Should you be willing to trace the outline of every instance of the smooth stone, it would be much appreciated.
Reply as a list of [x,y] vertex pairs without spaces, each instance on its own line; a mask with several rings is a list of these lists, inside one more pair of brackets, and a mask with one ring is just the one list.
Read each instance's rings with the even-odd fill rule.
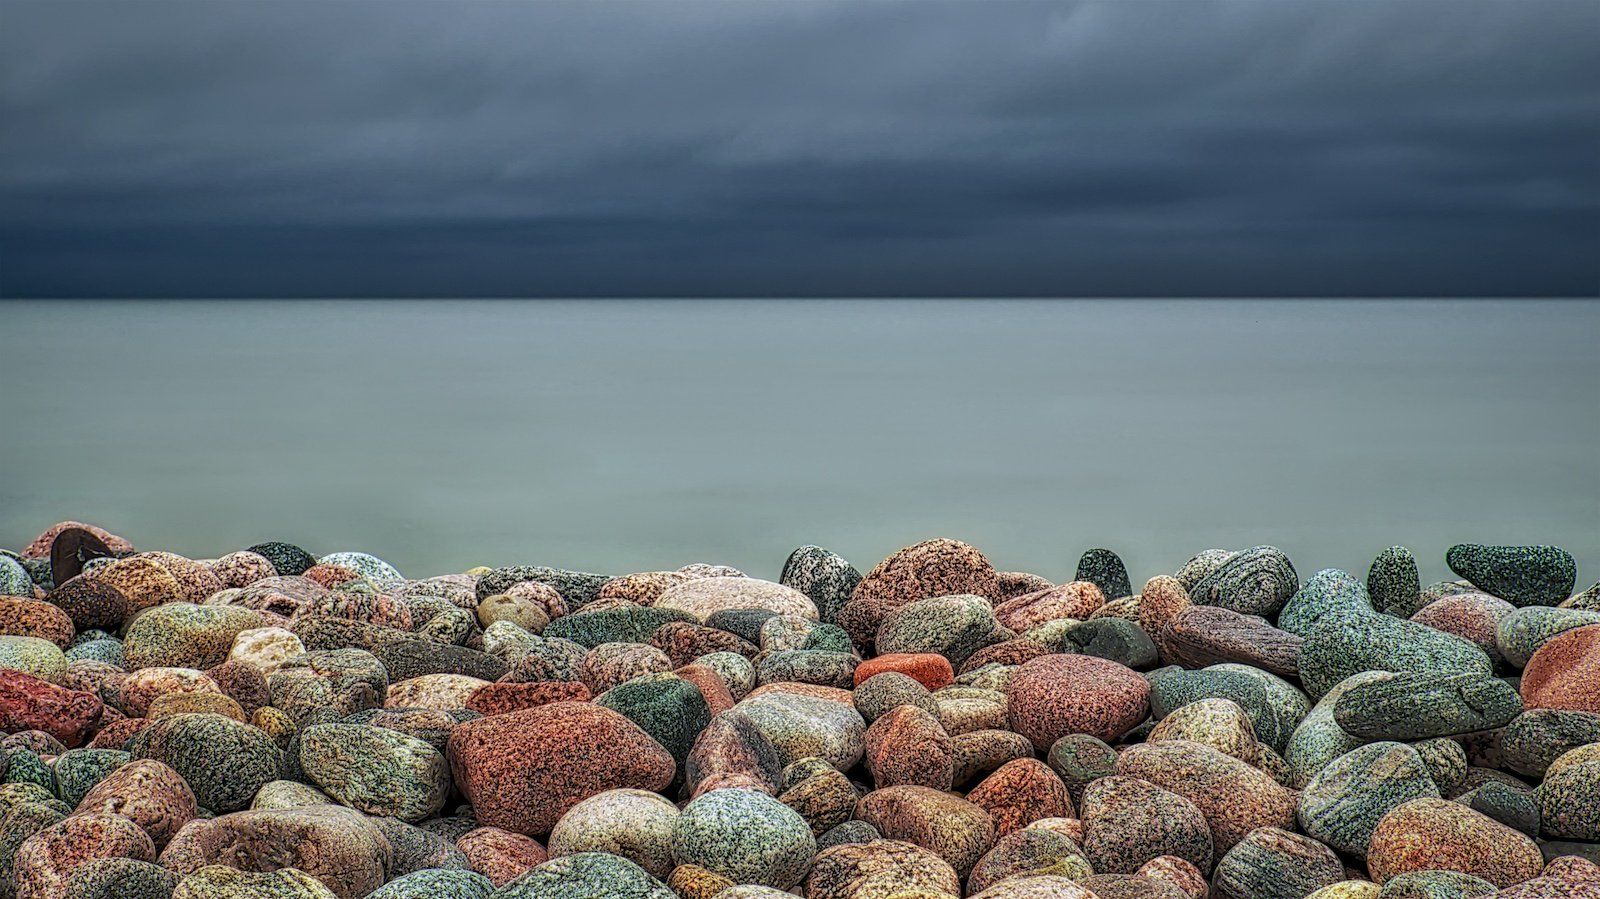
[[495,891],[489,899],[680,899],[677,895],[664,884],[627,859],[604,853],[582,853],[548,860]]
[[154,863],[121,857],[90,860],[74,867],[68,875],[60,899],[170,899],[178,880],[175,875]]
[[545,835],[568,809],[590,796],[615,788],[663,790],[673,779],[676,766],[670,753],[628,718],[609,709],[587,703],[557,702],[526,710],[483,718],[461,724],[450,735],[447,753],[456,785],[471,803],[482,823],[529,836]]
[[1298,587],[1298,577],[1287,556],[1275,547],[1259,546],[1235,554],[1191,586],[1185,585],[1191,600],[1196,604],[1220,606],[1242,614],[1265,616],[1274,616],[1295,593]]
[[865,749],[866,723],[853,706],[826,699],[792,693],[772,692],[744,699],[726,714],[742,718],[763,734],[777,751],[781,766],[785,766],[799,759],[814,756],[822,758],[841,771],[848,771],[862,759]]
[[231,812],[246,808],[262,785],[278,778],[283,760],[282,752],[269,735],[257,728],[218,714],[196,713],[175,715],[157,720],[134,736],[126,746],[134,759],[147,758],[162,762],[176,771],[193,790],[201,807],[217,812]]
[[1536,791],[1542,830],[1544,836],[1569,840],[1600,841],[1600,742],[1573,749],[1558,757],[1545,772],[1545,778]]
[[716,612],[737,609],[763,609],[782,615],[789,614],[798,615],[815,620],[819,617],[817,607],[805,593],[777,583],[748,577],[709,577],[693,579],[669,588],[661,594],[652,608],[685,612],[701,623]]
[[1551,763],[1565,752],[1589,743],[1600,743],[1600,713],[1546,709],[1530,709],[1511,721],[1506,727],[1501,737],[1501,744],[1507,768],[1517,773],[1541,778]]
[[1572,555],[1559,547],[1544,545],[1513,546],[1499,545],[1457,544],[1447,551],[1446,560],[1451,570],[1482,590],[1519,606],[1543,605],[1554,606],[1569,598],[1576,581],[1576,566]]
[[895,839],[878,839],[862,843],[848,843],[832,846],[818,854],[806,879],[806,899],[888,899],[902,893],[915,897],[936,896],[957,897],[961,895],[961,878],[948,862],[935,853],[912,843]]
[[1339,882],[1343,877],[1344,867],[1331,849],[1314,839],[1274,827],[1261,827],[1249,833],[1219,860],[1213,878],[1217,899],[1300,899],[1314,890]]
[[552,830],[549,841],[549,851],[552,858],[587,852],[605,852],[627,858],[657,878],[667,878],[675,864],[673,849],[674,834],[681,812],[675,804],[661,795],[643,790],[619,789],[606,791],[579,802],[565,813]]
[[833,622],[863,577],[861,573],[839,554],[815,545],[806,545],[796,549],[785,562],[779,580],[782,585],[798,590],[810,598],[816,607],[820,621]]
[[1087,733],[1109,742],[1120,738],[1146,717],[1150,710],[1151,685],[1128,667],[1095,657],[1063,654],[1037,657],[1021,666],[1011,679],[1005,691],[1010,728],[1031,740],[1039,752],[1046,752],[1059,738],[1072,733]]
[[1369,569],[1367,580],[1367,590],[1373,605],[1381,612],[1408,618],[1422,607],[1420,579],[1416,559],[1408,548],[1399,545],[1386,548],[1377,555]]
[[1186,798],[1204,813],[1218,851],[1226,852],[1254,828],[1269,826],[1287,829],[1293,826],[1297,795],[1261,770],[1203,744],[1175,740],[1160,743],[1132,745],[1121,752],[1118,763],[1118,773],[1143,779]]
[[[1172,665],[1149,673],[1145,677],[1150,687],[1150,704],[1152,717],[1158,721],[1176,709],[1202,699],[1228,699],[1238,704],[1249,715],[1258,740],[1276,750],[1280,750],[1304,715],[1303,698],[1292,687],[1264,672],[1248,672],[1224,664],[1192,672]],[[1278,684],[1288,689],[1287,694]]]
[[1156,663],[1158,654],[1155,644],[1136,623],[1120,618],[1098,618],[1084,621],[1072,627],[1067,633],[1063,650],[1108,660],[1130,668],[1146,668]]
[[298,760],[303,774],[338,801],[368,814],[398,818],[413,824],[440,812],[452,787],[449,768],[444,756],[426,741],[387,728],[353,724],[320,724],[305,728],[298,738]]
[[495,887],[487,877],[473,871],[435,869],[414,872],[392,880],[369,895],[364,899],[489,899]]
[[1367,740],[1417,740],[1458,735],[1502,727],[1522,712],[1522,702],[1515,688],[1503,680],[1477,673],[1434,674],[1408,672],[1357,686],[1344,693],[1334,704],[1335,721],[1350,735]]
[[1341,612],[1325,616],[1305,639],[1298,661],[1302,683],[1312,696],[1321,696],[1342,680],[1360,671],[1377,670],[1399,672],[1425,671],[1434,673],[1473,672],[1492,674],[1494,665],[1486,653],[1469,641],[1410,621],[1376,613]]
[[162,866],[180,875],[188,876],[208,866],[225,864],[246,873],[264,873],[294,867],[317,879],[341,899],[360,899],[385,882],[394,853],[386,837],[363,815],[346,807],[326,805],[272,810],[235,812],[212,819],[193,819],[182,828],[159,857]]
[[1368,853],[1368,866],[1374,880],[1381,884],[1400,874],[1415,871],[1446,869],[1478,876],[1504,888],[1539,875],[1544,863],[1538,847],[1530,838],[1461,804],[1441,799],[1423,798],[1405,802],[1386,813],[1374,830]]
[[1378,899],[1470,899],[1495,895],[1499,888],[1481,878],[1455,871],[1436,870],[1412,872],[1399,875],[1385,883],[1378,895]]
[[874,638],[878,654],[902,654],[935,653],[943,656],[957,667],[983,646],[996,627],[994,610],[987,598],[968,594],[935,597],[910,602],[887,614]]
[[1420,754],[1410,746],[1395,742],[1378,742],[1359,747],[1333,760],[1314,775],[1301,792],[1298,800],[1297,819],[1304,832],[1341,852],[1360,858],[1365,856],[1373,832],[1384,815],[1405,802],[1419,798],[1439,798],[1440,792]]
[[1321,697],[1294,729],[1283,751],[1285,760],[1289,766],[1292,784],[1302,785],[1334,759],[1362,745],[1364,741],[1345,732],[1337,723],[1334,710],[1338,700],[1344,693],[1358,685],[1391,677],[1392,672],[1374,671],[1363,671],[1341,681]]
[[1367,612],[1377,611],[1366,587],[1349,573],[1338,569],[1322,569],[1308,579],[1282,609],[1277,618],[1277,628],[1301,637],[1307,636],[1323,618],[1330,614],[1344,611]]
[[1543,645],[1524,669],[1519,685],[1524,704],[1529,708],[1547,708],[1600,713],[1600,625],[1587,625],[1560,634]]
[[675,826],[672,847],[678,864],[695,864],[742,884],[753,884],[786,889],[801,881],[816,852],[816,843],[809,824],[799,814],[771,796],[752,790],[722,789],[703,794],[686,805]]
[[615,642],[645,643],[658,628],[672,621],[699,622],[692,614],[681,610],[656,607],[620,607],[590,611],[579,611],[552,621],[541,634],[544,639],[558,638],[571,641],[587,648]]
[[919,786],[895,786],[869,792],[857,804],[854,817],[873,825],[888,839],[906,841],[937,854],[964,878],[993,846],[997,836],[993,820],[987,812],[975,804],[952,794]]
[[569,607],[575,611],[597,598],[602,587],[613,578],[609,575],[540,566],[513,566],[494,569],[477,578],[476,598],[481,600],[491,595],[505,593],[517,584],[526,581],[537,581],[555,589]]
[[1532,792],[1495,781],[1489,781],[1454,799],[1491,818],[1531,837],[1536,837],[1540,834],[1541,820],[1540,806]]
[[265,872],[245,872],[223,865],[211,865],[189,874],[179,881],[172,894],[172,899],[339,899],[338,895],[306,872],[291,867]]
[[1505,660],[1514,667],[1523,669],[1542,646],[1561,634],[1579,627],[1600,623],[1600,611],[1586,611],[1578,609],[1541,606],[1529,606],[1516,610],[1500,620],[1495,633],[1496,646]]
[[1122,559],[1112,550],[1101,548],[1093,548],[1084,552],[1077,565],[1074,581],[1089,581],[1097,586],[1108,601],[1132,595],[1133,592],[1126,567]]
[[1083,852],[1098,873],[1133,873],[1152,860],[1166,855],[1184,859],[1204,871],[1210,871],[1214,854],[1212,832],[1203,811],[1186,797],[1140,778],[1113,774],[1097,779],[1083,791],[1080,806]]

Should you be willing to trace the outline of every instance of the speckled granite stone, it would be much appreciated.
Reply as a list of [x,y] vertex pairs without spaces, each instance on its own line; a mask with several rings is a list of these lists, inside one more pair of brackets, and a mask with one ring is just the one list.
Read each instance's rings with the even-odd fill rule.
[[796,549],[785,562],[779,580],[781,584],[800,591],[809,597],[815,605],[820,619],[829,622],[834,621],[862,578],[860,572],[840,555],[818,546],[808,545]]
[[1275,547],[1259,546],[1233,555],[1187,590],[1192,601],[1198,604],[1215,605],[1245,614],[1267,616],[1275,615],[1295,593],[1298,587],[1298,577],[1287,556]]
[[549,842],[551,858],[587,852],[606,852],[627,858],[657,878],[667,878],[674,866],[673,839],[680,813],[678,807],[663,796],[643,790],[620,789],[607,791],[585,799],[566,812],[552,830]]
[[952,794],[917,786],[896,786],[874,791],[863,797],[857,805],[855,817],[873,825],[887,838],[907,841],[933,852],[942,858],[962,876],[966,876],[981,857],[991,849],[997,836],[992,818],[982,808]]
[[495,886],[483,875],[471,871],[434,869],[415,872],[391,881],[370,894],[364,899],[489,899]]
[[1451,570],[1484,591],[1507,600],[1517,606],[1556,605],[1570,597],[1576,580],[1576,566],[1571,554],[1556,546],[1506,546],[1471,544],[1457,544],[1448,550],[1446,559]]
[[1151,860],[1163,856],[1176,856],[1208,872],[1213,862],[1213,844],[1211,830],[1201,809],[1185,797],[1137,777],[1113,775],[1096,780],[1083,792],[1080,807],[1083,825],[1082,847],[1095,871],[1105,873],[1132,873]]
[[547,861],[496,891],[491,899],[629,899],[679,899],[666,885],[626,859],[605,853],[581,853]]
[[1386,813],[1373,832],[1367,862],[1373,879],[1381,884],[1404,872],[1445,869],[1476,875],[1503,888],[1538,875],[1544,863],[1537,845],[1526,836],[1460,804],[1440,799],[1422,798],[1405,802]]
[[1334,719],[1344,731],[1359,739],[1408,741],[1470,733],[1502,727],[1522,712],[1522,703],[1515,688],[1507,682],[1479,673],[1459,673],[1401,672],[1392,677],[1354,686],[1334,702]]
[[1409,617],[1423,606],[1418,566],[1412,553],[1407,547],[1395,545],[1387,548],[1378,553],[1369,569],[1366,587],[1373,606],[1379,611],[1401,617]]
[[1600,743],[1593,743],[1570,750],[1558,757],[1545,772],[1545,778],[1536,791],[1542,829],[1544,836],[1573,840],[1600,841]]
[[675,766],[672,756],[634,723],[613,710],[583,703],[563,702],[467,722],[457,727],[449,739],[448,754],[456,785],[471,802],[482,822],[532,836],[547,834],[562,814],[583,799],[612,788],[664,789],[672,780]]
[[1045,752],[1060,738],[1071,733],[1087,733],[1108,741],[1119,738],[1149,714],[1150,685],[1130,669],[1114,662],[1086,656],[1048,655],[1027,662],[1013,675],[1005,692],[1011,729],[1031,739],[1038,751]]
[[1411,747],[1397,742],[1379,742],[1359,747],[1335,759],[1311,778],[1298,798],[1297,819],[1304,832],[1339,851],[1359,858],[1365,857],[1372,833],[1383,816],[1400,804],[1418,798],[1438,798],[1440,793],[1420,755]]
[[1098,587],[1106,599],[1112,600],[1128,596],[1133,593],[1125,564],[1115,552],[1102,548],[1093,548],[1084,552],[1078,563],[1074,580],[1092,582]]
[[1343,878],[1343,865],[1331,849],[1314,839],[1274,827],[1261,827],[1248,834],[1219,860],[1212,877],[1217,899],[1300,899],[1316,889],[1336,883]]
[[819,853],[806,880],[806,899],[890,899],[897,894],[961,896],[961,880],[954,869],[937,854],[902,840],[881,839],[863,843],[850,843],[833,846]]
[[1298,660],[1302,682],[1312,696],[1321,696],[1343,679],[1361,671],[1428,672],[1438,673],[1467,672],[1492,673],[1493,663],[1482,650],[1467,640],[1406,620],[1383,614],[1346,611],[1325,616],[1307,636]]
[[787,889],[800,881],[816,852],[816,843],[809,825],[799,814],[769,795],[751,790],[727,789],[704,793],[686,806],[676,824],[672,843],[674,855],[679,864],[695,864],[739,882]]
[[986,557],[974,547],[956,540],[941,538],[912,545],[890,555],[864,576],[840,611],[837,622],[847,630],[858,645],[871,645],[885,617],[891,612],[911,602],[932,597],[956,595],[977,595],[992,599],[998,594],[996,571]]

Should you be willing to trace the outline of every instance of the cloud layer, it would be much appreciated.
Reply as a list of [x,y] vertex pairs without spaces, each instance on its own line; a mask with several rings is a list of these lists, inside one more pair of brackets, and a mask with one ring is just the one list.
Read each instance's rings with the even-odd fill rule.
[[559,2],[42,2],[2,0],[0,25],[0,296],[1184,295],[1594,295],[1600,286],[1600,6],[1586,0],[1059,2]]

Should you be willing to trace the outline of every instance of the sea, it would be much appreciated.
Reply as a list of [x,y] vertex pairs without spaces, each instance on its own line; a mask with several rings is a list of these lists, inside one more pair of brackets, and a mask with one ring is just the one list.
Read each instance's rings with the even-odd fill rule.
[[998,567],[1069,580],[1084,549],[1110,547],[1125,559],[1136,585],[1206,549],[1272,544],[1288,552],[1303,579],[1328,566],[1363,575],[1378,550],[1400,543],[1416,552],[1425,582],[1448,577],[1444,551],[1455,542],[1558,543],[1578,557],[1580,589],[1600,576],[1600,302],[1533,300],[754,300],[64,301],[0,303],[0,546],[18,549],[55,520],[96,522],[144,547],[208,558],[264,540],[288,540],[315,552],[367,550],[414,577],[525,562],[619,574],[713,561],[773,580],[795,546],[822,544],[866,570],[895,549],[937,535],[978,545]]

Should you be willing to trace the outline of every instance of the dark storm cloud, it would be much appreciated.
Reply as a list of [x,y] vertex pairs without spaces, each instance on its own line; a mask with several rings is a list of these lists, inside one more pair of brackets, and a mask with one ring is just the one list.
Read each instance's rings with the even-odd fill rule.
[[0,295],[1584,294],[1600,291],[1600,4],[1585,0],[1270,2],[678,2],[0,2]]

